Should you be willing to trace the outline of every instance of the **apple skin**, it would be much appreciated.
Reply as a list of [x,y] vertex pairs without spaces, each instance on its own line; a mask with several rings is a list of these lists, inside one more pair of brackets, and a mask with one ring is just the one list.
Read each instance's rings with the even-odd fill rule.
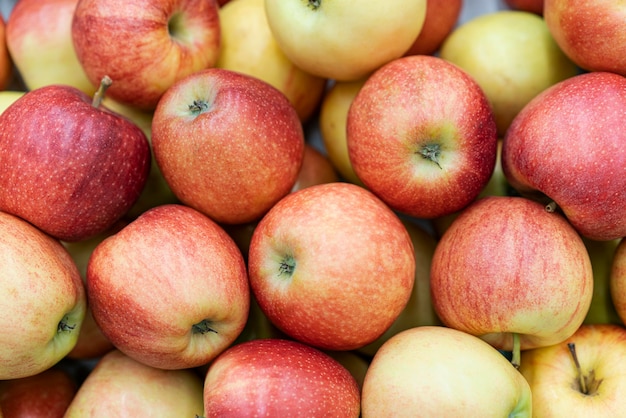
[[465,72],[449,62],[435,56],[415,55],[397,59],[385,65],[368,78],[352,102],[347,117],[347,141],[349,157],[355,172],[364,185],[394,210],[413,217],[427,219],[439,217],[458,211],[474,200],[488,182],[494,170],[497,152],[496,126],[493,113],[485,95],[476,82]]
[[626,323],[626,241],[622,237],[614,251],[609,274],[609,287],[611,298],[613,305],[622,325]]
[[236,71],[256,77],[269,83],[285,94],[296,110],[302,122],[308,121],[317,109],[325,91],[326,79],[308,73],[297,67],[287,58],[278,45],[269,27],[265,11],[264,0],[239,0],[220,7],[219,13],[221,30],[221,48],[215,67]]
[[262,416],[351,417],[358,418],[360,409],[360,391],[355,379],[346,368],[333,358],[319,350],[305,344],[291,340],[270,338],[253,340],[236,345],[228,349],[212,362],[208,370],[204,384],[204,403],[206,418],[230,416]]
[[623,26],[626,19],[626,4],[610,0],[596,0],[581,2],[570,0],[544,0],[543,16],[549,29],[560,48],[579,66],[588,71],[600,71],[613,72],[626,77],[626,35],[623,30]]
[[248,258],[248,268],[251,288],[262,310],[276,327],[294,339],[325,350],[352,350],[371,342],[380,336],[395,320],[407,304],[414,284],[415,260],[411,239],[404,225],[395,213],[374,195],[361,187],[348,183],[336,182],[309,187],[285,196],[263,217],[253,232]]
[[70,352],[76,343],[86,309],[85,289],[77,268],[70,255],[61,243],[20,218],[0,211],[0,266],[0,291],[4,296],[0,313],[0,327],[5,330],[0,347],[0,380],[21,378],[37,374],[55,365]]
[[436,53],[444,41],[453,30],[458,23],[463,5],[463,0],[426,0],[426,12],[423,26],[418,36],[404,55],[432,55]]
[[186,417],[203,416],[202,379],[191,370],[165,370],[151,367],[136,361],[117,350],[113,350],[102,357],[83,382],[67,410],[65,418],[77,418],[157,416]]
[[336,182],[340,180],[334,167],[326,155],[309,143],[305,143],[304,152],[302,163],[298,176],[291,190],[293,192],[315,185]]
[[533,410],[533,395],[527,382],[523,377],[501,353],[477,337],[449,328],[438,326],[422,326],[409,329],[395,335],[382,346],[372,360],[364,380],[362,394],[362,418],[390,416],[399,417],[459,417],[464,416],[530,418]]
[[626,149],[623,145],[626,140],[626,78],[616,74],[604,72],[592,72],[578,75],[562,81],[545,90],[529,102],[515,118],[503,139],[502,157],[502,167],[507,180],[520,194],[546,203],[553,201],[582,236],[595,240],[610,240],[626,236],[626,202],[624,168],[626,164]]
[[26,417],[35,418],[39,417],[62,418],[78,389],[78,384],[67,371],[59,367],[52,367],[32,376],[0,381],[0,411],[5,418],[18,417]]
[[148,210],[121,230],[103,241],[94,250],[87,265],[87,296],[94,318],[104,335],[120,350],[134,359],[150,366],[168,369],[192,368],[207,363],[233,342],[244,328],[249,310],[250,296],[246,267],[240,251],[234,242],[221,227],[200,212],[181,204],[164,205]]
[[579,69],[562,51],[553,38],[544,20],[539,16],[529,12],[509,10],[500,10],[477,16],[456,27],[443,43],[440,50],[440,57],[458,66],[470,74],[482,88],[491,104],[498,129],[498,135],[503,136],[517,113],[537,94],[556,83],[579,73]]
[[220,29],[217,2],[213,0],[141,0],[130,2],[123,0],[79,0],[76,6],[71,28],[72,41],[79,61],[90,81],[96,86],[105,74],[115,81],[109,92],[110,97],[123,103],[147,110],[154,109],[163,93],[174,83],[190,74],[213,66],[217,60],[220,47]]
[[92,83],[87,76],[75,52],[71,32],[72,21],[78,0],[20,0],[15,2],[7,21],[6,32],[6,42],[16,68],[27,90],[33,90],[50,84],[61,84],[73,86],[89,95],[94,95],[100,80]]
[[543,16],[544,0],[504,0],[504,2],[507,6],[513,10],[519,10],[533,13],[538,15]]
[[593,277],[591,261],[581,238],[562,215],[546,211],[542,204],[522,197],[490,196],[481,199],[464,209],[448,228],[437,244],[431,266],[431,290],[433,306],[444,325],[478,336],[499,349],[509,351],[514,350],[512,334],[519,334],[521,350],[559,343],[571,336],[582,323],[589,308],[593,292]]
[[167,183],[181,202],[198,210],[220,223],[239,224],[257,220],[281,198],[289,193],[295,183],[302,164],[305,140],[302,125],[294,108],[285,96],[271,85],[254,77],[223,69],[213,68],[195,73],[178,82],[165,93],[154,113],[152,128],[152,142],[155,159]]
[[388,62],[402,56],[417,38],[423,26],[426,13],[426,0],[389,0],[385,2],[373,2],[357,7],[353,2],[344,0],[330,1],[309,1],[287,2],[280,0],[265,0],[265,7],[269,26],[278,44],[285,54],[295,65],[308,73],[329,79],[344,81],[352,81],[366,76]]
[[24,218],[48,234],[65,241],[77,241],[91,237],[109,228],[125,214],[138,198],[146,182],[151,162],[149,144],[143,132],[133,123],[101,106],[93,106],[91,98],[74,87],[62,85],[49,85],[26,93],[5,110],[0,117],[0,163],[2,175],[0,179],[0,209]]
[[[593,418],[616,417],[623,415],[623,394],[626,389],[626,328],[612,324],[588,324],[580,327],[575,334],[560,344],[529,350],[522,352],[522,360],[519,370],[529,383],[533,394],[533,417],[586,417]],[[570,342],[575,344],[576,355],[583,375],[587,381],[588,395],[582,392],[576,366],[568,346]]]

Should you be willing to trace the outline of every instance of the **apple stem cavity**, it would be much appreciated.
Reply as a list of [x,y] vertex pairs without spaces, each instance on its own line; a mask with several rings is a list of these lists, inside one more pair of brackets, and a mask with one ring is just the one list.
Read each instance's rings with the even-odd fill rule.
[[70,332],[75,329],[76,325],[76,324],[70,325],[66,322],[70,319],[68,317],[64,317],[58,324],[57,328],[57,332]]
[[518,333],[512,333],[513,343],[511,364],[517,369],[519,369],[521,361],[521,344],[520,337]]
[[439,162],[441,153],[441,147],[439,144],[432,143],[428,144],[422,145],[421,149],[418,152],[422,157],[436,164],[440,169],[442,168]]
[[105,95],[106,90],[110,87],[112,83],[112,79],[106,74],[102,79],[99,86],[98,90],[94,94],[92,101],[92,106],[96,108],[100,107]]
[[193,325],[192,328],[192,332],[195,334],[205,334],[211,332],[218,334],[216,333],[218,333],[215,329],[211,328],[211,322],[205,319],[204,319],[198,323]]
[[206,101],[202,100],[194,100],[193,103],[188,106],[189,110],[193,115],[197,115],[208,111],[209,109],[209,105]]

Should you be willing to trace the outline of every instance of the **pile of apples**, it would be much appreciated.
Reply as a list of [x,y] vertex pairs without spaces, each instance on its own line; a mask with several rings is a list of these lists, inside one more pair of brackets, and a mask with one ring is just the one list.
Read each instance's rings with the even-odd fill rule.
[[606,0],[513,0],[480,3],[460,0],[397,0],[354,2],[343,0],[20,0],[2,4],[5,20],[0,21],[0,353],[0,417],[37,416],[76,417],[152,416],[159,417],[625,417],[626,363],[626,229],[626,5]]

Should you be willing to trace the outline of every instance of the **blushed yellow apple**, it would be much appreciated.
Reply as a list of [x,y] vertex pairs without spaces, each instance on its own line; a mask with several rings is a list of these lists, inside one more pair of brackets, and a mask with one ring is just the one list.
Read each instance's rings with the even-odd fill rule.
[[347,0],[266,0],[265,5],[269,25],[280,47],[291,61],[303,70],[321,77],[338,80],[355,80],[365,76],[384,64],[403,55],[413,43],[422,29],[426,12],[426,0],[398,0],[355,2]]
[[0,113],[1,113],[14,102],[22,96],[26,92],[15,90],[2,90],[0,93]]
[[509,10],[502,10],[475,17],[458,26],[446,39],[440,49],[440,57],[457,65],[472,75],[484,91],[493,107],[499,134],[503,135],[513,119],[525,104],[540,92],[559,81],[577,74],[578,68],[563,52],[556,43],[542,18],[534,13]]
[[269,27],[265,12],[264,0],[240,0],[229,2],[220,8],[219,12],[221,32],[221,47],[216,66],[254,76],[272,85],[285,94],[294,106],[302,121],[307,121],[318,107],[324,93],[326,85],[326,78],[312,75],[295,66],[285,55],[278,45]]

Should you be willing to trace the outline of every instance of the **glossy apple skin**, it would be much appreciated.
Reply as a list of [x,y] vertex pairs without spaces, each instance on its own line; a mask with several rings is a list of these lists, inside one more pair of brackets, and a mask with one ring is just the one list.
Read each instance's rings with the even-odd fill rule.
[[626,195],[623,191],[626,185],[626,149],[623,145],[626,140],[626,78],[616,74],[604,72],[594,72],[574,76],[560,82],[545,90],[525,106],[512,123],[504,138],[501,158],[503,171],[510,184],[522,194],[544,202],[554,201],[581,235],[594,240],[612,240],[626,235]]
[[422,326],[408,329],[390,338],[374,356],[365,377],[362,394],[362,418],[370,418],[391,416],[398,417],[460,417],[465,416],[530,418],[532,409],[532,395],[528,384],[522,376],[502,354],[479,338],[457,330],[435,326]]
[[[98,245],[91,255],[87,268],[87,291],[89,304],[96,322],[105,336],[120,350],[134,359],[150,366],[168,369],[192,368],[207,363],[234,341],[245,326],[249,310],[250,295],[245,264],[239,249],[226,232],[209,218],[194,209],[181,205],[174,204],[160,206],[147,211],[127,226]],[[194,331],[194,326],[204,320],[208,321],[207,326]]]
[[248,256],[248,265],[251,288],[262,310],[278,328],[293,338],[316,347],[329,350],[351,350],[372,342],[388,328],[407,304],[414,283],[415,259],[410,236],[398,216],[370,192],[353,184],[336,182],[309,187],[290,194],[277,203],[260,221],[253,233]]
[[5,110],[0,117],[0,191],[0,209],[22,217],[50,235],[65,241],[77,241],[89,238],[109,228],[123,216],[137,199],[146,182],[151,162],[149,144],[143,132],[135,124],[103,107],[93,107],[91,98],[74,87],[61,85],[49,85],[26,93]]
[[[347,141],[349,157],[355,172],[365,186],[396,211],[418,218],[434,218],[460,210],[475,199],[488,182],[494,169],[497,152],[497,137],[494,116],[486,97],[476,82],[466,73],[447,61],[433,56],[417,55],[400,58],[385,65],[366,80],[351,104],[347,118]],[[420,153],[427,146],[438,146],[440,155],[438,163],[424,157]]]
[[[521,357],[520,371],[529,383],[533,394],[533,416],[542,417],[578,417],[600,418],[621,416],[624,412],[622,395],[626,389],[626,330],[623,326],[612,324],[588,324],[580,327],[575,334],[562,343],[546,347],[523,351]],[[588,394],[582,393],[575,364],[568,346],[570,342],[575,344],[576,353],[583,375],[587,377],[588,387],[592,392]],[[591,384],[592,372],[596,382]]]
[[439,241],[431,265],[431,294],[436,312],[445,325],[480,337],[499,349],[512,351],[512,332],[520,335],[521,350],[558,343],[572,335],[582,323],[590,306],[593,289],[593,278],[591,262],[582,239],[562,215],[546,211],[541,204],[522,197],[489,196],[479,200],[467,208],[453,221]]
[[[0,380],[32,376],[55,365],[75,346],[86,309],[85,289],[77,268],[68,252],[61,243],[18,217],[0,211],[0,263],[3,267],[0,271],[0,290],[4,296],[0,305],[0,328],[7,330],[0,342]],[[64,330],[59,327],[66,324]]]
[[89,80],[76,55],[73,44],[71,32],[72,21],[78,0],[22,0],[15,2],[7,21],[7,45],[20,76],[27,90],[31,90],[51,84],[63,84],[73,86],[91,96],[96,90],[100,80],[94,84]]
[[[229,224],[240,224],[257,220],[281,198],[290,192],[297,179],[302,163],[304,151],[304,134],[301,122],[294,108],[285,96],[273,86],[256,78],[225,69],[211,68],[194,74],[178,82],[164,94],[153,116],[152,141],[155,158],[167,183],[181,202],[198,210],[220,223]],[[207,106],[206,111],[195,113],[189,108],[198,100]]]
[[204,401],[206,417],[243,416],[266,416],[347,417],[359,417],[360,405],[360,394],[357,382],[347,369],[328,355],[310,346],[287,339],[266,338],[253,340],[233,346],[220,355],[209,367],[204,384]]
[[623,25],[626,18],[626,7],[623,3],[609,0],[597,0],[582,2],[567,0],[544,0],[543,16],[556,41],[564,52],[578,65],[588,71],[602,71],[613,72],[626,77],[626,35],[623,30]]
[[406,51],[404,55],[431,55],[437,52],[443,42],[456,26],[460,16],[463,5],[463,0],[426,0],[426,12],[422,29],[410,48]]
[[91,82],[96,86],[105,74],[115,81],[109,92],[110,97],[124,103],[143,109],[153,110],[164,92],[176,81],[192,73],[213,66],[219,53],[220,33],[218,6],[216,0],[142,0],[130,2],[123,0],[79,0],[76,6],[71,30],[73,43],[78,58]]
[[192,370],[165,370],[151,367],[136,361],[117,350],[113,350],[101,358],[82,384],[68,408],[65,418],[77,418],[158,416],[185,417],[203,416],[202,391],[202,381]]
[[4,418],[18,417],[33,418],[62,418],[78,389],[78,384],[68,372],[60,368],[53,367],[38,374],[27,377],[0,381],[0,412]]

